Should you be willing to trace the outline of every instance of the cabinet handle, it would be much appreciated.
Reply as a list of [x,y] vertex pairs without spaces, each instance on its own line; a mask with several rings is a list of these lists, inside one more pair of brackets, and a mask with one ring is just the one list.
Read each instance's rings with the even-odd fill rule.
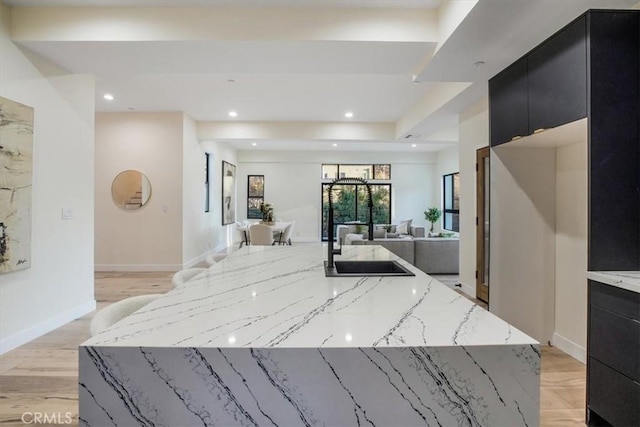
[[533,134],[537,134],[545,131],[547,129],[543,128],[539,128],[539,129],[534,130]]
[[516,135],[517,136],[513,136],[511,140],[512,141],[517,140],[522,138],[522,136]]

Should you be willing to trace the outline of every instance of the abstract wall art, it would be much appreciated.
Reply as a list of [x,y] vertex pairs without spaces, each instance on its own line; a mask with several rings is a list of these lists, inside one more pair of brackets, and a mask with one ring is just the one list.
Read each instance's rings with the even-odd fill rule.
[[4,273],[29,268],[31,264],[31,218],[33,139],[33,129],[34,109],[6,98],[0,97],[0,273]]
[[223,160],[222,163],[222,224],[225,225],[234,223],[236,219],[235,209],[236,201],[236,166]]

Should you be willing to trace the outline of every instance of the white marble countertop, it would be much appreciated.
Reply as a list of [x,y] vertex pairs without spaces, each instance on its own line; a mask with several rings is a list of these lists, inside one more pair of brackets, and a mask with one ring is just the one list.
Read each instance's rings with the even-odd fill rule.
[[350,277],[328,278],[324,275],[323,262],[326,257],[326,246],[318,244],[271,247],[244,247],[194,278],[183,287],[172,291],[83,344],[87,346],[119,346],[250,348],[325,348],[401,347],[538,344],[535,340],[399,258],[380,246],[345,246],[335,259],[396,259],[413,271],[415,277]]
[[640,293],[640,271],[590,271],[586,273],[588,279],[603,283],[623,289],[629,290],[636,293]]

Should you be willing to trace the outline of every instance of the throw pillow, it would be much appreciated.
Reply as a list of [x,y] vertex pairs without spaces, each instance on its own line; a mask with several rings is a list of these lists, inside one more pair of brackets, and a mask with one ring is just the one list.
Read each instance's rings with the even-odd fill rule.
[[405,220],[401,220],[400,223],[408,223],[408,228],[411,227],[412,223],[412,219],[409,219]]
[[405,235],[409,234],[409,222],[404,222],[402,223],[396,227],[396,232],[401,235],[403,234]]

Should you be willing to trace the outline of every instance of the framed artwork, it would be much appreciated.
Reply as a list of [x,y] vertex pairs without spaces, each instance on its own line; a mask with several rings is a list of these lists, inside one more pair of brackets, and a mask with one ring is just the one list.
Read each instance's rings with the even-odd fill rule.
[[223,160],[222,163],[222,225],[226,225],[234,223],[236,220],[235,204],[236,205],[235,197],[236,191],[236,166]]
[[260,210],[260,206],[264,201],[264,175],[248,175],[247,200],[247,219],[262,219],[262,214]]
[[204,188],[205,192],[204,201],[204,213],[210,212],[210,154],[205,152],[205,173]]
[[31,267],[31,228],[33,135],[34,109],[30,107],[8,99],[0,97],[0,167],[1,172],[0,187],[0,273],[25,269]]

